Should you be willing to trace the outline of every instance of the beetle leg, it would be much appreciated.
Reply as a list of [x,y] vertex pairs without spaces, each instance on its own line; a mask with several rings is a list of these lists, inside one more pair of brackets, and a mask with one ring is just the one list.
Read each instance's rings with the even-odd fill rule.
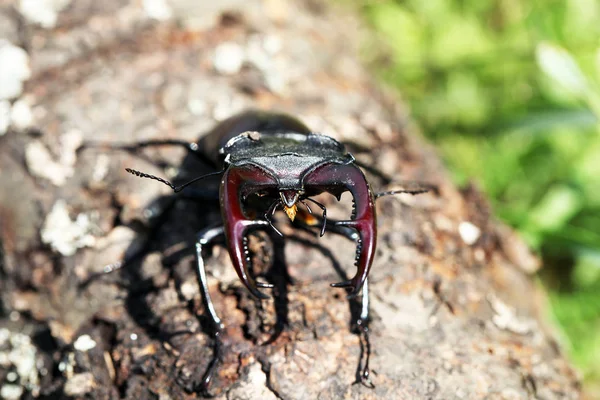
[[[360,237],[355,229],[348,226],[338,225],[338,221],[327,218],[325,226],[325,231],[341,235],[354,242],[356,242]],[[296,219],[295,223],[301,228],[308,231],[313,232],[312,228],[316,226],[322,226],[323,222],[322,218],[313,214],[309,208],[308,204],[303,201],[302,203],[307,209],[310,212],[308,213],[313,215],[316,221],[312,222],[306,221],[301,217]]]
[[312,210],[308,204],[303,200],[300,200],[300,201],[306,208],[309,213],[310,214],[312,215],[313,214]]
[[273,202],[269,208],[265,213],[264,217],[271,227],[279,236],[283,237],[283,234],[274,226],[273,221],[273,217],[277,209],[277,206],[281,203],[277,200]]
[[361,341],[361,362],[364,358],[364,363],[362,368],[358,374],[358,382],[369,388],[374,388],[374,386],[370,379],[370,368],[369,364],[371,352],[371,347],[368,324],[369,320],[369,288],[368,279],[366,279],[362,288],[361,305],[361,312],[359,317],[356,322],[356,326],[358,330]]
[[[370,363],[371,347],[368,324],[370,319],[369,312],[370,301],[369,298],[369,279],[367,278],[362,288],[360,313],[353,322],[359,336],[361,345],[361,353],[357,373],[357,383],[360,383],[369,388],[375,388],[370,379]],[[357,233],[354,229],[330,223],[327,227],[328,231],[344,236],[350,241],[355,242],[359,237]],[[350,280],[348,286],[352,286]],[[353,319],[356,314],[353,313]]]
[[220,330],[224,327],[215,310],[209,293],[202,251],[204,247],[212,245],[217,238],[224,235],[224,229],[221,225],[220,227],[211,228],[204,230],[198,234],[196,245],[196,255],[198,280],[205,306],[209,314],[215,328],[215,329]]
[[322,204],[311,198],[307,198],[306,200],[310,201],[322,209],[323,212],[322,217],[322,224],[320,233],[320,237],[324,236],[327,223],[327,218],[326,207]]
[[178,146],[183,148],[190,153],[195,155],[202,161],[211,166],[216,167],[213,161],[202,152],[201,152],[197,143],[184,141],[175,139],[167,139],[163,140],[146,140],[129,143],[108,143],[86,142],[79,147],[78,151],[88,148],[100,148],[110,150],[119,150],[126,151],[130,153],[136,153],[138,150],[149,147],[170,146]]
[[[353,321],[359,336],[361,344],[361,354],[357,372],[357,383],[360,383],[369,388],[375,388],[370,379],[370,366],[369,364],[371,352],[371,347],[368,324],[370,319],[369,312],[369,307],[370,303],[369,296],[369,279],[367,278],[362,288],[360,313],[357,318]],[[339,234],[345,237],[349,240],[355,242],[358,236],[355,230],[350,228],[333,224],[327,226],[328,231]]]
[[214,341],[213,350],[213,357],[203,377],[202,382],[203,390],[206,391],[211,382],[214,373],[221,356],[222,345],[220,336],[225,326],[217,314],[210,296],[207,280],[203,255],[202,256],[203,249],[213,244],[215,240],[224,235],[224,228],[222,227],[211,228],[204,230],[198,234],[196,245],[196,260],[198,279],[201,294],[205,309],[212,324],[211,329]]

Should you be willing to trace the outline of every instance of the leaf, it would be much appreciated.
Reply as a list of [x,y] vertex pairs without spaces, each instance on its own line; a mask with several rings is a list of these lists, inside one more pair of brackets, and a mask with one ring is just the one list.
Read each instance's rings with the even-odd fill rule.
[[564,225],[581,209],[582,205],[580,194],[573,189],[563,184],[559,184],[550,188],[537,206],[532,209],[530,214],[529,223],[541,231],[554,231],[558,230]]
[[543,42],[536,47],[536,56],[537,62],[541,70],[553,80],[560,85],[569,90],[573,93],[582,97],[586,96],[588,91],[588,83],[586,78],[580,69],[575,59],[571,56],[569,52],[559,46]]

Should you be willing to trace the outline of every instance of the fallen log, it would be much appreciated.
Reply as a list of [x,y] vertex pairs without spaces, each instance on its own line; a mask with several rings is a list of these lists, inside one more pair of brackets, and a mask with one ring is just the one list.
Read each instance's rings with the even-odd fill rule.
[[[85,142],[113,143],[152,139],[196,140],[222,120],[245,109],[274,109],[295,115],[316,131],[355,145],[357,159],[394,178],[390,184],[366,172],[375,189],[390,190],[412,181],[434,184],[439,190],[413,198],[407,194],[378,201],[379,244],[371,275],[371,378],[374,389],[355,383],[366,351],[351,323],[357,304],[327,284],[352,273],[354,244],[328,233],[322,238],[284,226],[285,240],[263,233],[250,238],[256,272],[275,284],[274,300],[255,301],[239,283],[225,251],[215,250],[208,262],[210,292],[225,323],[223,359],[208,392],[217,398],[240,399],[463,399],[579,398],[580,382],[544,323],[544,296],[531,279],[538,263],[512,231],[495,220],[484,197],[475,186],[459,189],[452,182],[432,147],[419,137],[402,103],[379,87],[355,57],[360,28],[355,19],[314,1],[280,1],[164,2],[90,1],[65,2],[63,9],[32,12],[13,0],[0,5],[4,38],[26,51],[31,71],[19,96],[7,102],[12,118],[6,133],[0,138],[0,227],[1,231],[0,388],[3,398],[37,397],[191,399],[201,397],[200,383],[213,355],[213,338],[207,330],[190,250],[197,231],[220,219],[218,207],[180,202],[159,222],[154,211],[173,199],[165,186],[126,174],[125,166],[162,176],[194,175],[200,167],[172,147],[138,153],[79,148]],[[117,272],[102,276],[104,268],[149,244],[145,256]],[[348,213],[349,202],[325,199],[331,215]]]

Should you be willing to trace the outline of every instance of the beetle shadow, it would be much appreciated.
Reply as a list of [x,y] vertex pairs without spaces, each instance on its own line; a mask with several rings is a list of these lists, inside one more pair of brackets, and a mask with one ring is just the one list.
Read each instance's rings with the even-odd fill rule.
[[[151,339],[177,348],[188,339],[185,337],[199,332],[190,328],[170,329],[161,322],[161,316],[156,313],[152,295],[165,288],[164,284],[156,285],[154,277],[147,274],[148,255],[160,254],[161,273],[168,270],[168,281],[174,282],[179,301],[184,304],[190,314],[198,318],[200,331],[214,339],[214,325],[201,301],[200,306],[193,300],[189,300],[182,294],[181,285],[185,279],[182,273],[195,273],[195,258],[195,243],[198,232],[210,226],[222,225],[221,212],[218,197],[218,180],[214,179],[214,185],[209,187],[211,196],[189,187],[180,193],[160,196],[151,201],[144,211],[147,221],[136,220],[124,225],[136,230],[136,235],[125,251],[125,262],[113,271],[118,277],[112,278],[105,272],[95,273],[79,285],[81,291],[96,281],[115,284],[125,289],[124,306],[127,313],[134,323]],[[268,340],[261,345],[269,345],[277,340],[288,325],[289,317],[288,284],[293,283],[288,271],[284,251],[285,239],[268,228],[267,233],[273,250],[271,263],[260,275],[273,285],[272,293],[275,311],[275,322]],[[180,172],[173,180],[174,185],[182,184],[197,176],[216,171],[192,154],[187,154],[180,165]],[[179,386],[190,393],[199,389],[198,383],[202,377],[201,373],[190,381],[178,382]],[[259,300],[252,299],[257,308],[261,308]],[[142,157],[146,162],[153,162],[150,157]],[[115,227],[124,224],[117,218]],[[214,358],[205,364],[210,365],[214,362]]]
[[[195,273],[195,267],[186,261],[195,254],[195,242],[197,233],[208,226],[222,224],[218,196],[218,179],[210,178],[204,182],[201,190],[189,186],[180,193],[162,196],[153,199],[145,209],[142,218],[125,222],[120,219],[121,208],[117,205],[117,216],[113,227],[125,226],[135,231],[135,237],[129,244],[124,253],[123,261],[106,266],[104,272],[93,274],[79,284],[79,291],[86,290],[92,283],[113,284],[125,289],[124,306],[126,312],[134,323],[151,339],[161,342],[168,342],[178,335],[198,333],[190,329],[174,330],[163,326],[160,320],[162,316],[155,311],[157,300],[149,296],[162,290],[165,285],[148,273],[149,261],[148,256],[152,254],[161,254],[161,273],[168,272],[168,282],[174,282],[179,300],[185,304],[191,315],[196,316],[199,311],[193,300],[187,300],[180,289],[184,279],[181,273]],[[179,173],[172,181],[174,185],[179,185],[204,174],[215,172],[214,168],[201,160],[194,153],[188,153],[179,165]],[[205,312],[202,308],[202,315],[198,318],[201,331],[211,335],[213,328],[204,316]],[[160,168],[165,163],[161,160],[155,161],[143,153],[140,158]],[[118,276],[113,278],[108,272],[112,272]]]
[[[144,280],[142,268],[145,258],[151,253],[156,252],[161,254],[161,264],[169,273],[169,278],[174,280],[178,289],[182,280],[177,276],[175,269],[184,259],[194,255],[194,248],[197,233],[208,226],[215,225],[221,223],[218,195],[218,180],[213,178],[202,185],[202,191],[190,186],[179,193],[161,196],[151,202],[144,213],[149,215],[146,231],[134,239],[126,253],[131,249],[134,254],[134,262],[122,269],[122,275],[130,284],[129,288],[135,290]],[[174,185],[180,185],[196,177],[206,174],[216,172],[214,168],[206,164],[194,154],[187,154],[180,165],[178,174],[173,180]],[[128,295],[125,304],[130,315],[138,322],[148,322],[143,318],[139,318],[144,314],[152,314],[150,305],[143,301],[145,296]],[[141,246],[136,240],[144,242]],[[156,291],[161,288],[155,287]]]
[[[195,238],[198,232],[209,226],[222,224],[220,207],[218,200],[218,180],[214,179],[214,185],[202,185],[210,190],[201,192],[192,187],[187,188],[179,194],[161,196],[153,200],[147,208],[151,216],[148,223],[134,222],[134,225],[143,226],[126,250],[128,261],[118,272],[126,290],[125,305],[126,311],[136,325],[142,329],[150,339],[168,343],[178,336],[192,335],[198,333],[190,329],[170,330],[161,323],[161,315],[157,315],[153,308],[150,294],[156,293],[165,287],[156,286],[154,279],[144,272],[144,264],[151,253],[161,254],[161,262],[163,269],[168,271],[170,281],[175,282],[180,302],[185,303],[190,314],[198,317],[201,331],[210,337],[214,336],[213,324],[209,321],[203,306],[201,315],[194,301],[187,300],[180,290],[183,279],[178,275],[185,260],[194,257]],[[289,324],[289,293],[288,284],[294,284],[288,270],[285,254],[285,240],[291,240],[316,250],[330,260],[334,269],[342,280],[347,280],[348,276],[335,256],[329,249],[315,242],[292,235],[282,238],[270,229],[266,230],[273,248],[273,260],[263,276],[274,286],[272,290],[275,312],[275,324],[269,338],[261,345],[268,345],[276,341]],[[183,183],[197,176],[216,171],[212,167],[201,161],[193,154],[187,154],[180,166],[180,173],[172,180],[175,185]],[[349,299],[350,319],[350,329],[355,332],[355,325],[360,315],[361,305],[357,299]],[[197,386],[194,382],[178,383],[184,389],[190,392],[196,390]],[[100,274],[85,282],[85,286],[97,278],[107,274]],[[184,271],[195,271],[194,266]]]
[[289,300],[288,295],[289,293],[288,284],[293,284],[293,280],[289,273],[285,256],[285,242],[286,238],[282,237],[271,230],[268,231],[273,248],[273,261],[265,276],[269,282],[273,285],[273,296],[276,319],[274,327],[270,337],[263,345],[268,345],[274,343],[280,337],[286,326],[289,326]]

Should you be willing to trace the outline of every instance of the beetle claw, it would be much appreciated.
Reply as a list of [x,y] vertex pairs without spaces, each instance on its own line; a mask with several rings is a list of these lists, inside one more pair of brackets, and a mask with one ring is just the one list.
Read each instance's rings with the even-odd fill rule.
[[263,288],[270,289],[274,288],[274,286],[273,284],[258,282],[256,282],[256,286],[260,288]]
[[353,282],[350,280],[346,280],[348,281],[344,281],[330,284],[331,287],[338,288],[346,288],[351,287],[353,286]]
[[243,275],[245,276],[241,279],[243,283],[252,295],[258,299],[263,300],[269,299],[269,296],[258,290],[258,287],[263,288],[268,288],[273,285],[254,281],[246,274]]
[[356,280],[357,279],[351,279],[353,280],[348,280],[336,283],[334,283],[330,284],[331,287],[338,288],[342,288],[351,289],[351,290],[347,296],[347,299],[352,299],[356,297],[360,292],[362,285],[357,285]]
[[269,299],[269,296],[265,294],[258,290],[256,286],[261,284],[258,284],[256,285],[248,283],[250,284],[246,285],[246,286],[252,295],[261,300],[264,300]]

